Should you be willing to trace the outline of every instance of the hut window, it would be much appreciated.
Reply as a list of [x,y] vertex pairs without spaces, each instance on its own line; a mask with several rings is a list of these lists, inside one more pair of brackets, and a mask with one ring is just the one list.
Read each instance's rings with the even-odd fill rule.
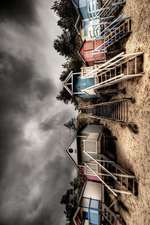
[[84,140],[84,151],[85,151],[89,153],[96,153],[97,151],[97,142],[94,140]]

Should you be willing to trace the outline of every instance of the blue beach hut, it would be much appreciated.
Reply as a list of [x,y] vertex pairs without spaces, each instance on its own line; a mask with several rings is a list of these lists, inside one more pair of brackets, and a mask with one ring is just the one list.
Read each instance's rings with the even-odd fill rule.
[[94,85],[95,83],[95,79],[94,77],[90,77],[86,78],[80,75],[82,74],[78,73],[75,73],[71,72],[64,81],[63,84],[64,88],[73,96],[74,95],[84,98],[95,98],[96,96],[96,95],[94,92],[93,95],[90,95],[85,92],[84,93],[84,88],[85,89]]
[[93,0],[72,0],[72,2],[75,7],[78,11],[82,18],[85,19],[90,18],[96,16],[97,12],[99,8],[100,3],[99,2],[101,1]]

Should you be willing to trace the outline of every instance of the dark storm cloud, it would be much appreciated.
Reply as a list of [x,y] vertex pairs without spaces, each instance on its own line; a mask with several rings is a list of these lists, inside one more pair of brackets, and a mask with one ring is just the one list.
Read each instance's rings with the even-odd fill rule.
[[[43,225],[48,224],[55,225],[62,225],[63,211],[59,203],[60,197],[66,189],[66,185],[72,176],[71,162],[65,159],[63,151],[67,145],[69,135],[65,135],[63,124],[68,116],[67,112],[63,111],[55,115],[58,110],[61,111],[60,107],[53,108],[55,96],[55,86],[51,79],[52,75],[48,63],[50,59],[44,47],[49,48],[49,40],[50,35],[46,33],[45,24],[46,14],[44,10],[49,7],[49,3],[45,0],[37,1],[39,0],[7,0],[0,2],[0,32],[1,36],[0,51],[0,225]],[[40,9],[41,15],[37,14]],[[48,41],[44,44],[44,40]],[[41,18],[41,23],[38,22]],[[56,68],[56,63],[53,61]],[[38,5],[39,1],[41,5]],[[29,25],[31,29],[28,29]]]
[[40,128],[44,131],[49,131],[49,130],[57,128],[58,125],[59,127],[61,123],[63,126],[62,122],[65,121],[67,121],[70,113],[66,110],[63,111],[59,112],[58,112],[54,115],[47,119],[45,121],[40,124]]
[[[37,176],[44,176],[44,180],[42,184],[42,189],[39,196],[33,199],[35,200],[30,202],[29,207],[27,201],[26,203],[26,198],[29,194],[27,189],[22,190],[26,196],[22,197],[23,196],[18,196],[18,198],[22,198],[16,200],[16,196],[14,201],[18,201],[22,200],[22,203],[18,202],[17,204],[14,202],[12,196],[11,199],[12,202],[11,207],[17,208],[11,211],[15,212],[10,216],[9,210],[10,210],[8,205],[5,212],[6,218],[1,215],[0,225],[47,225],[51,224],[54,225],[58,225],[58,224],[62,225],[62,215],[63,207],[59,204],[62,194],[65,192],[66,186],[69,182],[67,177],[71,177],[71,170],[68,170],[68,166],[67,163],[71,163],[63,158],[64,157],[57,156],[54,161],[50,161],[45,164],[44,171],[39,172]],[[18,176],[19,174],[17,170],[17,177],[22,184],[21,178]],[[24,177],[27,176],[27,169],[26,167]],[[11,179],[10,185],[13,185],[13,181]],[[20,171],[20,175],[23,173]],[[16,190],[18,188],[15,186]],[[63,170],[63,173],[60,172]]]
[[35,6],[37,2],[37,0],[1,0],[0,3],[0,20],[3,21],[11,20],[20,24],[27,25],[32,24],[36,22],[37,22],[36,8]]
[[34,93],[34,97],[40,100],[44,99],[48,95],[53,92],[53,86],[48,79],[42,79],[37,73],[35,69],[33,64],[32,59],[26,58],[22,59],[18,59],[8,53],[0,52],[0,107],[0,113],[5,116],[4,117],[8,114],[14,113],[18,113],[19,112],[23,114],[27,113],[27,110],[28,106],[27,101],[29,96],[33,97]]
[[18,144],[17,140],[21,139],[21,132],[22,126],[26,121],[26,119],[30,117],[33,112],[31,114],[30,106],[35,104],[30,101],[38,100],[37,104],[40,104],[41,100],[43,100],[47,95],[48,97],[52,91],[53,93],[53,86],[48,79],[42,79],[37,75],[32,62],[31,59],[18,59],[8,54],[9,53],[0,52],[0,122],[1,120],[0,127],[0,152],[1,168],[1,172],[3,171],[2,167],[5,162],[4,158],[8,157],[13,148]]
[[[46,225],[53,224],[51,225],[56,225],[60,224],[62,225],[62,221],[61,212],[63,209],[61,205],[58,206],[58,203],[60,203],[60,195],[62,196],[66,187],[66,183],[69,184],[68,177],[71,177],[71,170],[68,170],[68,166],[67,163],[71,163],[67,160],[59,156],[57,156],[54,161],[47,164],[46,169],[48,175],[49,172],[49,176],[45,183],[43,191],[43,197],[44,203],[41,208],[39,214],[37,218],[32,224],[41,225],[41,224]],[[53,186],[53,190],[48,189],[51,186]],[[49,196],[51,204],[50,206],[49,201],[48,196]],[[63,170],[63,174],[62,172],[60,177],[60,174],[61,170]]]
[[46,79],[42,79],[36,80],[35,84],[34,82],[34,87],[36,94],[37,92],[37,97],[41,100],[42,100],[46,97],[45,96],[51,95],[49,94],[53,93],[54,89],[53,85],[51,84],[49,79],[47,78],[48,79],[44,78]]
[[15,147],[17,139],[19,139],[21,135],[21,121],[17,120],[17,116],[21,115],[25,118],[27,112],[27,108],[25,102],[24,96],[29,93],[30,89],[30,82],[33,76],[32,66],[28,67],[29,60],[22,62],[13,57],[6,53],[2,52],[0,54],[0,112],[0,121],[1,119],[0,128],[0,148],[1,170],[1,174],[3,171],[3,165],[5,165],[5,158],[9,157],[9,152],[13,151],[12,149]]

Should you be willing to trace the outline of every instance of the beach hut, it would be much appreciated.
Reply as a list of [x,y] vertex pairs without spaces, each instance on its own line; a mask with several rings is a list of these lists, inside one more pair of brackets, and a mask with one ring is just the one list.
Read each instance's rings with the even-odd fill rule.
[[[105,2],[103,6],[101,2],[96,0],[73,0],[73,3],[77,11],[78,17],[75,24],[75,28],[77,32],[81,37],[84,42],[84,40],[99,39],[103,39],[101,32],[108,27],[111,23],[114,24],[114,20],[116,24],[116,21],[115,16],[112,16],[114,11],[122,6],[125,1],[117,0],[119,1],[114,0],[110,0]],[[118,20],[119,21],[120,20],[120,16],[119,15]]]
[[115,137],[113,137],[110,131],[103,125],[88,124],[76,132],[70,144],[67,146],[66,151],[67,154],[74,163],[79,172],[86,177],[84,185],[79,195],[78,202],[78,206],[74,215],[73,220],[74,224],[77,225],[87,224],[96,225],[109,224],[113,225],[122,224],[121,216],[109,207],[115,204],[118,196],[118,194],[135,194],[135,183],[136,179],[134,175],[130,174],[119,165],[112,160],[113,156],[109,155],[114,148],[114,142]]
[[92,78],[93,76],[95,83],[95,84],[85,89],[83,89],[83,92],[88,93],[86,94],[92,95],[98,90],[105,88],[123,81],[126,80],[132,79],[138,77],[142,77],[144,73],[144,56],[143,52],[127,53],[123,52],[112,58],[86,74],[84,72],[84,78],[88,77]]
[[95,93],[94,95],[85,94],[87,93],[83,92],[83,89],[85,89],[95,84],[94,78],[93,77],[91,78],[85,78],[80,75],[80,73],[75,73],[71,72],[66,78],[63,82],[63,87],[68,91],[71,96],[78,96],[82,98],[84,98],[91,99],[96,97]]
[[97,15],[98,10],[99,12],[99,8],[101,5],[101,1],[95,0],[72,0],[72,2],[75,7],[79,13],[81,15],[82,19],[86,19]]
[[122,224],[120,215],[118,215],[111,210],[104,202],[103,196],[104,197],[102,189],[103,189],[101,184],[99,183],[88,181],[84,183],[84,185],[80,194],[80,196],[78,202],[78,206],[73,218],[74,225],[83,225],[81,224],[88,225],[99,225],[106,224],[117,225],[119,221],[121,222],[118,224]]
[[96,25],[91,24],[91,27],[89,23],[85,24],[81,27],[79,32],[83,41],[83,43],[79,51],[79,53],[84,62],[89,66],[91,66],[95,64],[99,64],[104,62],[105,60],[106,62],[106,53],[111,53],[110,47],[114,45],[115,43],[119,42],[126,37],[131,33],[131,21],[129,17],[126,17],[121,15],[115,20],[110,24],[108,24],[108,26],[102,28],[100,25]]
[[106,56],[104,52],[95,51],[94,53],[94,51],[97,47],[103,44],[103,40],[89,40],[87,41],[85,40],[82,45],[79,51],[79,53],[84,63],[89,66],[93,66],[93,65],[102,63],[106,61]]
[[101,224],[101,220],[102,214],[101,209],[102,197],[103,199],[101,188],[102,186],[98,183],[87,181],[84,185],[79,198],[78,207],[75,213],[73,220],[75,225],[88,224],[99,225]]
[[[123,52],[101,64],[94,64],[93,58],[90,58],[88,54],[87,53],[87,57],[85,54],[86,50],[80,51],[83,52],[83,56],[88,58],[89,63],[90,67],[85,67],[81,68],[81,72],[75,73],[71,72],[66,78],[63,83],[64,88],[72,95],[77,95],[84,98],[91,98],[96,97],[96,94],[98,90],[108,87],[121,82],[125,80],[128,80],[139,77],[142,77],[144,73],[144,56],[143,52],[129,53],[125,53]],[[88,49],[89,45],[88,47],[83,46],[84,49]]]
[[82,18],[83,19],[91,18],[95,17],[94,18],[98,17],[102,19],[106,19],[110,18],[112,19],[116,14],[123,6],[126,2],[126,0],[108,0],[104,1],[96,0],[72,0],[72,2],[75,7]]
[[109,129],[102,125],[89,124],[83,128],[77,131],[73,140],[69,146],[67,147],[66,152],[76,165],[78,169],[82,171],[89,181],[98,182],[104,185],[105,188],[116,197],[118,196],[118,193],[127,194],[127,195],[131,194],[136,194],[137,189],[136,188],[136,179],[133,174],[129,173],[114,161],[115,149],[115,137],[113,137]]

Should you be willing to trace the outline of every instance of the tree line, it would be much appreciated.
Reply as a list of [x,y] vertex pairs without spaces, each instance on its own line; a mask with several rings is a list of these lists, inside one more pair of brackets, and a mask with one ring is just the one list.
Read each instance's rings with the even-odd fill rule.
[[[64,82],[65,79],[71,71],[77,72],[81,70],[80,69],[82,65],[82,61],[79,56],[78,53],[80,47],[81,41],[79,36],[78,36],[74,26],[76,22],[78,16],[75,8],[71,0],[55,0],[52,9],[56,14],[59,18],[57,25],[61,28],[62,32],[54,41],[54,47],[55,49],[60,55],[65,57],[66,62],[62,65],[63,69],[62,73],[60,75],[60,80]],[[58,96],[56,98],[63,101],[67,104],[70,101],[75,103],[75,98],[71,96],[65,88],[63,88],[60,92]]]
[[78,207],[79,201],[78,203],[79,199],[83,186],[86,178],[82,175],[80,174],[70,182],[70,188],[65,192],[60,201],[61,204],[65,205],[65,209],[64,213],[66,216],[67,225],[74,225],[73,220],[74,215]]

